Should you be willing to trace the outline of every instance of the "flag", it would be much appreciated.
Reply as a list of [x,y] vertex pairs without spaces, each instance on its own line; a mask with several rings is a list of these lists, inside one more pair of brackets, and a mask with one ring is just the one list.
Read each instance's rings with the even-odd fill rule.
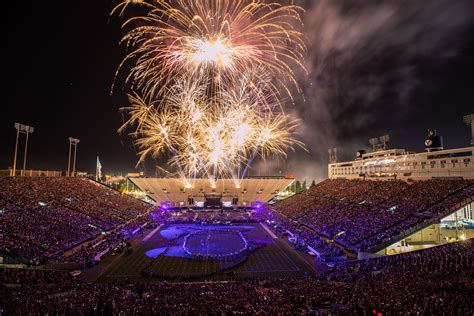
[[101,177],[102,177],[102,173],[101,172],[102,166],[100,162],[99,157],[97,156],[96,173],[96,181],[100,181]]

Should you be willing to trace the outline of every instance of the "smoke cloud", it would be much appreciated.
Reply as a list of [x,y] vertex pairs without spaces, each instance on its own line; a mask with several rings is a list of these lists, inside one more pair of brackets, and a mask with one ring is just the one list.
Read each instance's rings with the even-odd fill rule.
[[386,127],[408,114],[416,105],[415,98],[418,87],[424,84],[419,75],[420,67],[429,63],[441,63],[457,56],[468,28],[473,22],[474,2],[442,0],[426,1],[399,1],[321,0],[317,1],[307,0],[298,3],[307,9],[304,19],[308,43],[307,67],[309,74],[302,73],[300,80],[303,96],[286,108],[292,116],[301,120],[297,135],[306,145],[309,152],[297,149],[284,161],[259,162],[251,169],[272,174],[291,172],[301,179],[324,179],[327,175],[327,149],[337,147],[339,160],[353,159],[356,149],[367,149],[369,138],[389,132]]

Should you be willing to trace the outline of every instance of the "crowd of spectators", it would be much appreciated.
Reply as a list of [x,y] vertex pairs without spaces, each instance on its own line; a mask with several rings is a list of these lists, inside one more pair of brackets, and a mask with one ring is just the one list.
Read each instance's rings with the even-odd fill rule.
[[34,209],[42,205],[49,208],[67,208],[94,218],[110,226],[114,226],[132,219],[146,211],[147,207],[145,204],[136,199],[125,196],[116,191],[89,179],[74,177],[2,177],[0,180],[0,208],[8,212],[13,211],[21,211]]
[[149,283],[145,284],[93,284],[80,282],[60,271],[56,277],[51,271],[20,271],[13,269],[0,270],[3,281],[1,285],[0,309],[7,314],[160,314],[285,314],[292,315],[315,314],[356,314],[366,311],[370,314],[405,315],[473,315],[472,295],[474,288],[474,243],[470,241],[455,243],[420,251],[387,257],[345,263],[337,266],[332,271],[313,277],[286,279],[251,279],[228,282]]
[[176,212],[157,210],[149,213],[150,207],[142,202],[119,193],[89,179],[62,177],[5,177],[0,179],[0,229],[3,237],[0,242],[0,249],[26,259],[35,264],[48,262],[77,263],[89,266],[95,263],[101,254],[111,251],[121,251],[126,247],[128,239],[154,225],[169,223],[203,223],[214,224],[234,222],[248,222],[263,221],[264,217],[250,211],[237,211],[223,212],[219,210],[192,212]]
[[[69,249],[87,241],[97,238],[102,239],[104,234],[109,237],[104,240],[118,240],[120,236],[115,232],[117,228],[123,226],[130,229],[152,219],[146,214],[151,207],[133,198],[124,195],[88,179],[63,177],[0,177],[0,229],[3,235],[0,245],[0,249],[29,260],[33,263],[41,263],[47,261],[67,261],[62,254]],[[85,253],[76,258],[91,257]],[[91,247],[85,247],[84,252],[88,251]],[[106,241],[105,246],[111,246]]]
[[157,209],[149,213],[145,213],[130,221],[125,224],[120,226],[101,235],[97,238],[88,243],[83,244],[71,254],[58,256],[54,261],[59,262],[77,263],[87,267],[97,264],[105,254],[112,253],[119,253],[131,251],[129,241],[131,238],[143,235],[145,229],[153,229],[157,227],[157,225],[166,223],[170,214],[166,211]]
[[326,180],[304,192],[275,204],[273,213],[266,210],[208,211],[171,211],[156,210],[149,214],[150,206],[133,198],[126,196],[88,179],[61,177],[0,177],[0,231],[3,236],[0,240],[0,249],[30,260],[34,263],[47,262],[73,262],[92,265],[95,258],[102,253],[125,248],[127,240],[151,225],[170,223],[196,223],[217,224],[255,222],[267,222],[281,233],[289,232],[295,235],[299,243],[310,246],[324,259],[344,256],[343,247],[356,251],[364,251],[382,243],[425,221],[445,215],[457,205],[474,196],[474,185],[473,181],[451,180],[432,180],[409,183],[398,181]]
[[348,248],[357,251],[366,250],[429,219],[444,216],[453,211],[457,204],[473,197],[474,181],[456,180],[437,180],[417,181],[409,183],[400,181],[371,181],[338,179],[324,181],[302,193],[289,198],[276,204],[273,209],[294,221],[308,226],[321,235],[334,240]]
[[45,270],[26,269],[4,268],[0,268],[0,279],[2,284],[23,284],[21,285],[30,284],[56,284],[72,280],[71,276],[68,271]]
[[236,210],[226,211],[212,209],[208,210],[188,211],[180,210],[172,211],[167,222],[176,224],[180,223],[211,224],[242,223],[252,223],[265,221],[266,217],[257,212],[250,210]]
[[4,232],[4,237],[0,245],[0,249],[5,250],[16,255],[28,258],[34,262],[38,262],[42,261],[46,258],[54,257],[70,247],[74,245],[97,235],[101,233],[102,229],[94,219],[83,214],[64,208],[41,208],[20,211],[6,212],[0,219],[1,225]]
[[275,213],[269,210],[267,214],[267,222],[280,236],[289,235],[294,242],[304,247],[309,246],[316,251],[320,259],[324,261],[332,261],[344,255],[342,247],[333,242],[329,241],[310,229],[277,213]]

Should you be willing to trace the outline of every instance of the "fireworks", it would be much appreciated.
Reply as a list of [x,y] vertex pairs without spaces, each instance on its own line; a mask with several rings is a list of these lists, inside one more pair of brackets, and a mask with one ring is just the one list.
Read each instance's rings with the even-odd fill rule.
[[140,163],[148,156],[157,157],[169,152],[169,164],[174,167],[183,179],[193,179],[199,176],[207,176],[210,180],[220,177],[232,177],[238,184],[245,175],[248,166],[255,157],[266,157],[273,153],[285,157],[287,148],[303,145],[291,136],[297,124],[285,114],[261,109],[260,96],[255,93],[241,93],[247,88],[237,86],[218,97],[218,101],[210,99],[206,96],[206,86],[197,85],[187,80],[183,79],[170,88],[169,97],[159,105],[153,105],[137,96],[130,96],[131,106],[124,109],[130,117],[120,130],[124,130],[130,126],[135,127],[131,133],[140,151]]
[[284,157],[288,148],[303,145],[291,137],[296,125],[282,110],[282,92],[291,99],[291,86],[298,88],[294,68],[304,69],[302,61],[306,49],[302,35],[299,31],[301,7],[293,5],[284,5],[257,0],[159,0],[152,2],[128,0],[119,5],[113,10],[123,15],[127,7],[138,5],[148,8],[147,14],[130,17],[123,25],[126,33],[122,40],[129,52],[119,68],[118,73],[128,67],[130,71],[126,77],[126,82],[134,92],[129,95],[131,106],[124,109],[130,117],[120,130],[133,126],[132,134],[140,151],[140,163],[149,155],[156,157],[169,154],[169,162],[184,179],[191,179],[204,175],[212,179],[228,175],[238,182],[244,177],[249,165],[255,157],[267,157],[272,154]]
[[[133,66],[127,80],[132,85],[156,97],[160,95],[163,87],[173,83],[175,77],[184,75],[199,80],[204,77],[215,79],[215,84],[229,85],[250,67],[261,67],[273,74],[278,82],[278,87],[286,91],[290,90],[287,84],[292,83],[297,86],[294,65],[303,68],[302,60],[306,50],[302,34],[296,27],[301,24],[300,17],[301,8],[294,5],[284,5],[257,0],[171,0],[169,1],[158,1],[146,15],[133,17],[126,21],[122,27],[128,31],[122,40],[130,51],[123,64],[132,62]],[[129,5],[131,1],[126,1],[124,5]]]

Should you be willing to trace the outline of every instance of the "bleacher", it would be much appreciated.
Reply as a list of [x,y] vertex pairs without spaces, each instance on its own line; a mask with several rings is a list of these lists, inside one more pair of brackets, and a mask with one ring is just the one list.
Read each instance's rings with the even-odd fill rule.
[[0,208],[3,214],[0,218],[3,236],[0,246],[0,250],[38,262],[51,258],[57,258],[66,250],[82,242],[100,235],[101,233],[128,222],[147,212],[149,206],[142,202],[124,195],[91,180],[83,178],[53,177],[2,177],[0,181]]
[[378,181],[346,180],[338,179],[324,181],[304,192],[282,201],[273,206],[274,210],[303,225],[307,225],[321,235],[334,240],[348,248],[356,251],[367,250],[389,239],[395,235],[400,236],[403,232],[424,222],[429,223],[431,219],[438,219],[454,211],[462,203],[466,204],[474,199],[474,181],[462,180],[436,180],[418,181],[411,183],[399,181]]

